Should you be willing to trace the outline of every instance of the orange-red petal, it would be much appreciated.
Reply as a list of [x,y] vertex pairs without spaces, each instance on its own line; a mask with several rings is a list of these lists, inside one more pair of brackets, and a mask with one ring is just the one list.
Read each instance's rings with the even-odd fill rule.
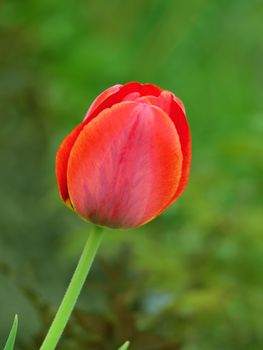
[[190,172],[191,154],[191,138],[190,129],[186,118],[184,105],[180,99],[170,92],[163,90],[159,96],[145,96],[137,98],[136,101],[148,103],[148,104],[157,106],[169,115],[175,126],[179,136],[182,150],[183,158],[182,174],[178,188],[171,201],[172,202],[178,198],[183,192],[187,184]]
[[151,84],[141,84],[137,82],[131,82],[124,85],[116,85],[106,90],[101,94],[97,98],[93,103],[85,116],[84,121],[89,120],[89,121],[96,117],[100,112],[107,108],[111,107],[115,104],[119,103],[125,100],[127,95],[132,95],[135,93],[141,96],[151,95],[154,96],[159,96],[162,91],[158,86]]
[[170,116],[174,123],[176,127],[180,140],[183,155],[182,176],[177,190],[172,200],[172,202],[178,198],[182,194],[185,189],[186,185],[187,185],[190,174],[190,169],[192,154],[192,143],[190,129],[185,113],[184,105],[177,97],[172,94],[173,98],[172,99]]
[[119,91],[122,86],[123,85],[117,84],[107,89],[100,94],[93,102],[89,108],[84,119],[85,120],[100,106],[107,98]]
[[72,130],[70,134],[68,134],[61,144],[57,152],[56,159],[56,175],[60,194],[64,202],[68,203],[69,198],[67,182],[67,173],[68,161],[71,150],[75,142],[83,127],[83,124],[79,124],[76,128]]
[[94,119],[85,126],[75,142],[69,157],[67,175],[68,191],[75,210],[83,217],[97,224],[112,227],[130,228],[138,226],[152,219],[163,211],[176,193],[181,176],[182,166],[182,155],[179,137],[173,123],[166,113],[157,107],[135,102],[122,102],[109,109],[104,110]]

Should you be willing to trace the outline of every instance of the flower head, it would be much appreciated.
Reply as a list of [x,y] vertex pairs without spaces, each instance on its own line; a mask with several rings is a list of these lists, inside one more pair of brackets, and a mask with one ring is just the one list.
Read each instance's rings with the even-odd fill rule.
[[183,104],[175,95],[152,84],[142,84],[133,82],[123,85],[116,85],[108,89],[98,96],[90,107],[84,119],[64,140],[58,150],[56,161],[56,173],[60,194],[64,202],[72,207],[79,215],[95,224],[115,228],[131,228],[139,226],[153,219],[161,213],[177,199],[183,192],[188,181],[191,158],[191,138]]

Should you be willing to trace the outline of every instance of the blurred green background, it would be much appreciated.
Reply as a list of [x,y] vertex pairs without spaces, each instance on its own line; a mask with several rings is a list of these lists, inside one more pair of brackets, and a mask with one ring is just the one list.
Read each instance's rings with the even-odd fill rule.
[[46,332],[64,292],[90,228],[63,205],[57,192],[54,170],[54,160],[57,148],[62,139],[82,118],[96,95],[113,84],[134,81],[154,83],[171,90],[184,101],[193,136],[193,161],[190,183],[183,197],[158,219],[135,231],[109,231],[97,258],[75,311],[58,348],[62,350],[115,350],[126,338],[132,341],[131,350],[259,350],[263,348],[263,135],[263,4],[261,0],[167,0],[135,0],[131,1],[111,0],[68,1],[58,0],[8,0],[0,3],[0,106],[1,116],[0,141],[0,344],[2,348],[15,312],[20,318],[17,350],[37,349]]

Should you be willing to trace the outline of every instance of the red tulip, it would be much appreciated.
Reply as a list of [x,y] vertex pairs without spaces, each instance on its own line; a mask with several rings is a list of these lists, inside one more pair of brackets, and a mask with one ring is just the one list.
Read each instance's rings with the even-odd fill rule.
[[154,85],[133,82],[123,85],[116,85],[106,90],[95,99],[82,122],[65,138],[58,150],[56,161],[56,172],[59,190],[63,201],[69,205],[82,217],[98,225],[116,228],[131,228],[139,226],[153,219],[161,213],[177,199],[183,192],[188,181],[191,158],[191,138],[183,104],[175,95]]

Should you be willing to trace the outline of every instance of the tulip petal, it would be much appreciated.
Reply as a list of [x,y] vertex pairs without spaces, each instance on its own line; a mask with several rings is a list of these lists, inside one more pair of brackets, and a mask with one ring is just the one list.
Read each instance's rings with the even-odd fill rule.
[[172,202],[176,200],[184,191],[189,179],[190,173],[190,169],[192,154],[192,143],[190,129],[188,122],[186,118],[185,111],[183,104],[177,97],[172,94],[171,111],[170,117],[174,121],[180,140],[183,155],[182,176],[179,185],[175,194],[172,200]]
[[109,108],[118,103],[125,100],[126,96],[134,93],[139,94],[139,96],[151,95],[155,96],[159,96],[162,91],[158,86],[151,84],[141,84],[137,82],[131,82],[124,85],[116,85],[108,89],[101,94],[93,103],[85,116],[84,121],[89,120],[89,121],[96,117],[100,112],[107,108]]
[[129,228],[139,226],[160,214],[167,206],[176,192],[181,177],[182,163],[182,155],[179,137],[173,123],[166,113],[157,107],[135,102],[123,102],[101,112],[98,116],[85,126],[74,144],[69,157],[67,179],[70,199],[75,209],[80,215],[96,224],[117,228]]
[[186,118],[184,105],[183,105],[182,101],[169,91],[162,91],[158,97],[152,96],[144,96],[137,99],[138,102],[143,102],[160,107],[163,111],[167,113],[173,121],[179,136],[182,150],[183,158],[182,175],[177,191],[174,196],[171,202],[177,199],[183,192],[187,184],[190,172],[191,154],[191,140],[190,129]]
[[93,102],[88,110],[84,119],[85,121],[98,107],[98,106],[110,96],[119,91],[122,86],[123,85],[117,84],[113,86],[102,92]]
[[69,198],[67,182],[67,175],[68,161],[71,150],[84,125],[81,122],[76,128],[72,130],[70,134],[68,134],[61,144],[57,152],[56,159],[56,175],[60,194],[63,200],[66,204],[70,204],[68,202]]

